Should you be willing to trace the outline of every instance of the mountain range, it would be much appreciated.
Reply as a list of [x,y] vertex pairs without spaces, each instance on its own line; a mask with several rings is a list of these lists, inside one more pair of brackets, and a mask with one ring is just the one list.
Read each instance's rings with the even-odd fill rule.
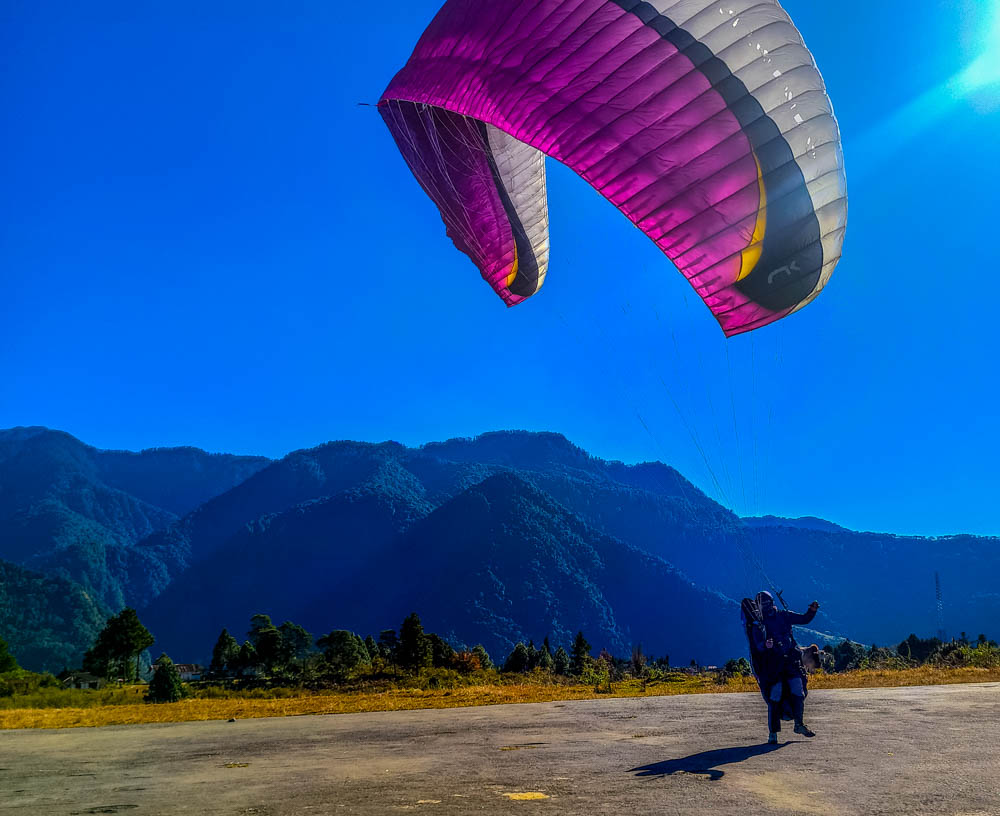
[[678,662],[720,662],[746,651],[737,616],[739,599],[762,588],[786,588],[785,598],[797,608],[817,597],[823,606],[810,637],[886,643],[936,631],[934,572],[947,588],[946,626],[995,633],[1000,630],[1000,605],[990,579],[1000,564],[998,539],[981,537],[924,538],[853,532],[821,519],[740,518],[705,495],[673,468],[657,462],[629,465],[597,459],[555,433],[497,432],[411,448],[395,443],[333,442],[275,460],[207,453],[193,448],[155,449],[137,453],[97,450],[62,432],[37,427],[0,431],[0,630],[24,666],[57,670],[78,660],[109,612],[133,605],[158,641],[153,647],[183,661],[206,660],[221,627],[240,634],[258,611],[301,624],[316,635],[338,628],[377,634],[416,609],[427,627],[461,646],[481,643],[499,660],[521,639],[566,644],[581,629],[595,647],[626,655],[634,644]]

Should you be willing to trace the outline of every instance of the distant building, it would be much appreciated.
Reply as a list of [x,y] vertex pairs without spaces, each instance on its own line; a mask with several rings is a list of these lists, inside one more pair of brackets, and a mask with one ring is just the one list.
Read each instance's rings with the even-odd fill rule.
[[205,672],[205,668],[198,664],[190,664],[178,663],[173,665],[175,665],[181,680],[185,682],[195,680],[200,680]]
[[83,689],[90,689],[95,690],[103,688],[106,683],[105,679],[86,672],[74,672],[64,677],[62,683],[64,688]]

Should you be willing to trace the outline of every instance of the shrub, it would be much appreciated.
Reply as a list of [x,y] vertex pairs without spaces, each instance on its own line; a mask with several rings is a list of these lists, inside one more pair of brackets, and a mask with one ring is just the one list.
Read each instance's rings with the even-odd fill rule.
[[912,661],[908,660],[897,652],[885,648],[873,646],[868,652],[867,656],[860,661],[859,668],[882,670],[899,670],[908,668],[913,665]]
[[25,695],[34,693],[44,688],[60,688],[61,684],[55,677],[47,673],[40,674],[21,669],[0,673],[0,697],[11,697],[15,695]]
[[934,657],[934,662],[940,665],[955,667],[996,668],[1000,667],[1000,652],[995,645],[988,643],[979,643],[974,646],[957,641],[944,645]]
[[453,669],[443,668],[424,668],[414,678],[416,687],[423,690],[454,689],[467,684],[466,678]]
[[834,670],[838,672],[853,670],[861,667],[867,656],[866,648],[860,644],[845,639],[833,648],[834,666]]
[[744,656],[737,659],[730,659],[725,665],[722,673],[726,676],[748,676],[752,675],[752,669],[748,660]]
[[967,655],[967,665],[979,668],[996,668],[1000,667],[1000,650],[995,643],[981,643],[974,648],[968,648]]
[[452,661],[453,667],[459,672],[468,674],[479,671],[483,668],[479,655],[474,652],[468,651],[461,651],[456,653]]
[[610,690],[610,674],[608,666],[606,662],[602,660],[590,660],[584,667],[580,677],[580,683],[588,685],[594,685],[596,690]]
[[176,702],[183,698],[186,694],[177,669],[172,660],[164,652],[155,663],[156,668],[145,698],[147,702],[156,703]]

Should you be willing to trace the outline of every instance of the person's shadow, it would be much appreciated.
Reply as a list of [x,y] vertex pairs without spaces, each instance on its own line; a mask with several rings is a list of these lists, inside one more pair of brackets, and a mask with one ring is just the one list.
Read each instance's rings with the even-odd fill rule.
[[630,769],[638,777],[659,777],[678,773],[703,774],[713,781],[721,779],[725,772],[719,769],[720,766],[742,762],[753,757],[770,753],[793,743],[787,742],[780,744],[763,744],[717,749],[698,753],[683,758],[667,760]]

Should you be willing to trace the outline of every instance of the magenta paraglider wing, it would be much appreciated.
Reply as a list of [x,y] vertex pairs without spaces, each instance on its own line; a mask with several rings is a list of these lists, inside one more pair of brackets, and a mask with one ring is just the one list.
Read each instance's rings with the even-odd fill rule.
[[437,205],[451,237],[509,306],[534,294],[544,281],[549,255],[544,156],[565,163],[616,206],[663,251],[683,273],[729,336],[765,325],[803,307],[822,290],[839,258],[846,222],[846,187],[839,133],[821,77],[797,30],[776,1],[739,2],[600,0],[449,0],[428,27],[411,57],[386,90],[378,106],[414,176]]

